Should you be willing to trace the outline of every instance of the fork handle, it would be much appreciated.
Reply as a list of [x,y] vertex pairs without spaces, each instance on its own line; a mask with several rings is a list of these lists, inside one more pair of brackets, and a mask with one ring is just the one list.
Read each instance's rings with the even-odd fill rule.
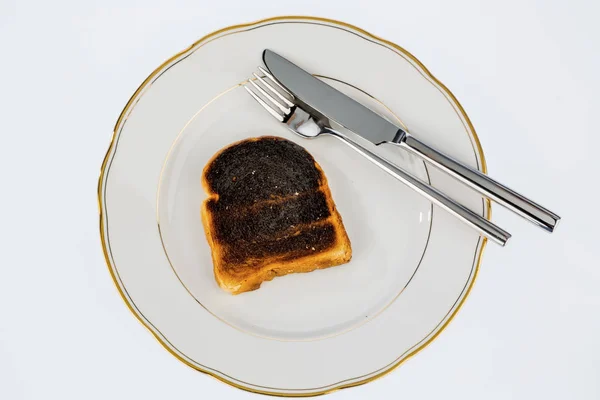
[[545,208],[478,171],[440,152],[415,138],[411,135],[407,134],[400,142],[396,144],[419,156],[434,165],[481,194],[486,196],[549,232],[553,232],[559,221],[560,217]]
[[504,246],[511,236],[510,234],[486,219],[453,200],[438,190],[419,179],[414,177],[402,169],[339,132],[326,128],[327,132],[341,140],[372,162],[388,173],[451,214],[466,224],[494,242]]

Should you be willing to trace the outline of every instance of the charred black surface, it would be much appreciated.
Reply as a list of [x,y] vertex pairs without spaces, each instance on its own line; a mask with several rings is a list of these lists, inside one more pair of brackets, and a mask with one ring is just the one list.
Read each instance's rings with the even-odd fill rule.
[[214,215],[218,215],[214,225],[215,236],[218,240],[227,241],[240,241],[257,242],[275,239],[284,235],[289,235],[301,229],[305,225],[328,218],[330,214],[325,195],[319,190],[277,199],[258,202],[250,206],[240,207],[223,206],[220,201],[210,201],[207,205],[208,210]]
[[229,244],[224,256],[224,260],[232,265],[241,265],[245,268],[259,265],[265,257],[281,256],[281,262],[299,258],[326,250],[335,245],[336,235],[334,225],[327,223],[322,225],[309,227],[303,230],[298,235],[284,237],[273,240],[260,241],[255,243],[247,242],[238,242]]
[[275,197],[283,197],[316,189],[320,186],[321,175],[315,166],[315,162],[312,156],[302,147],[285,139],[270,137],[264,137],[257,140],[245,141],[227,148],[218,156],[214,160],[206,171],[206,179],[212,191],[219,194],[222,205],[245,205]]

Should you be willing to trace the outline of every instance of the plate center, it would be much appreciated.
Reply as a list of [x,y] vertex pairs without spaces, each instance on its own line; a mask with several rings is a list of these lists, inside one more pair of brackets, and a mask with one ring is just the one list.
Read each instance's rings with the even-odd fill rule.
[[[328,136],[309,141],[296,136],[266,113],[238,86],[222,93],[201,109],[186,125],[172,146],[161,173],[158,197],[158,216],[159,230],[165,251],[173,270],[187,290],[201,306],[223,322],[246,333],[271,339],[301,341],[329,337],[354,329],[378,315],[399,296],[417,271],[428,242],[431,220],[432,204],[335,139]],[[260,289],[234,296],[222,290],[214,279],[211,255],[200,216],[200,205],[206,197],[200,183],[203,167],[216,152],[235,141],[265,135],[281,136],[306,148],[322,167],[328,179],[334,201],[341,215],[353,247],[353,259],[347,264],[304,274],[291,274],[263,283]],[[398,148],[382,146],[381,150],[385,156],[423,180],[428,180],[426,168],[422,162]],[[396,123],[398,119],[381,103],[358,89],[334,79],[322,79]]]

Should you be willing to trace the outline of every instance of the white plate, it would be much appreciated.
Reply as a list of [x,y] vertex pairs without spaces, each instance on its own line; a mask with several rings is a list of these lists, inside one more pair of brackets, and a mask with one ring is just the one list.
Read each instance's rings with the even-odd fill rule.
[[[468,294],[477,273],[485,240],[330,137],[309,141],[294,136],[255,104],[239,85],[257,68],[263,48],[275,50],[358,100],[404,125],[413,133],[460,160],[485,171],[483,153],[470,122],[455,98],[411,55],[399,47],[346,24],[323,19],[284,17],[228,28],[209,35],[157,68],[135,93],[121,115],[103,167],[99,185],[102,241],[109,269],[126,303],[138,318],[172,354],[190,366],[240,388],[261,393],[284,395],[314,395],[367,382],[389,371],[430,342],[453,317]],[[260,135],[280,135],[305,147],[322,166],[353,246],[353,259],[349,264],[306,274],[292,274],[266,283],[258,290],[233,297],[220,289],[213,278],[211,257],[198,211],[205,196],[199,183],[202,167],[217,150],[237,140]],[[489,219],[490,204],[396,147],[380,149],[390,158]]]

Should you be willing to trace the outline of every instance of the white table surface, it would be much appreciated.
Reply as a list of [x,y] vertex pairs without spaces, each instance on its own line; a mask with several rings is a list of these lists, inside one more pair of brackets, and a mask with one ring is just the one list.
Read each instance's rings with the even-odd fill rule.
[[550,236],[496,206],[493,219],[514,234],[506,249],[488,244],[477,283],[460,313],[434,343],[387,376],[369,384],[328,395],[331,399],[395,398],[414,399],[600,399],[600,260],[596,252],[600,236],[597,198],[599,183],[598,153],[600,129],[600,3],[596,1],[511,1],[499,2],[451,1],[229,1],[31,1],[1,0],[0,5],[0,191],[0,249],[0,399],[243,399],[259,397],[233,388],[190,369],[168,354],[131,314],[118,295],[105,266],[99,239],[96,188],[99,169],[118,115],[134,90],[161,62],[214,29],[276,15],[315,15],[346,21],[403,46],[419,58],[461,100],[481,139],[491,175],[558,212],[564,219],[556,233]]

